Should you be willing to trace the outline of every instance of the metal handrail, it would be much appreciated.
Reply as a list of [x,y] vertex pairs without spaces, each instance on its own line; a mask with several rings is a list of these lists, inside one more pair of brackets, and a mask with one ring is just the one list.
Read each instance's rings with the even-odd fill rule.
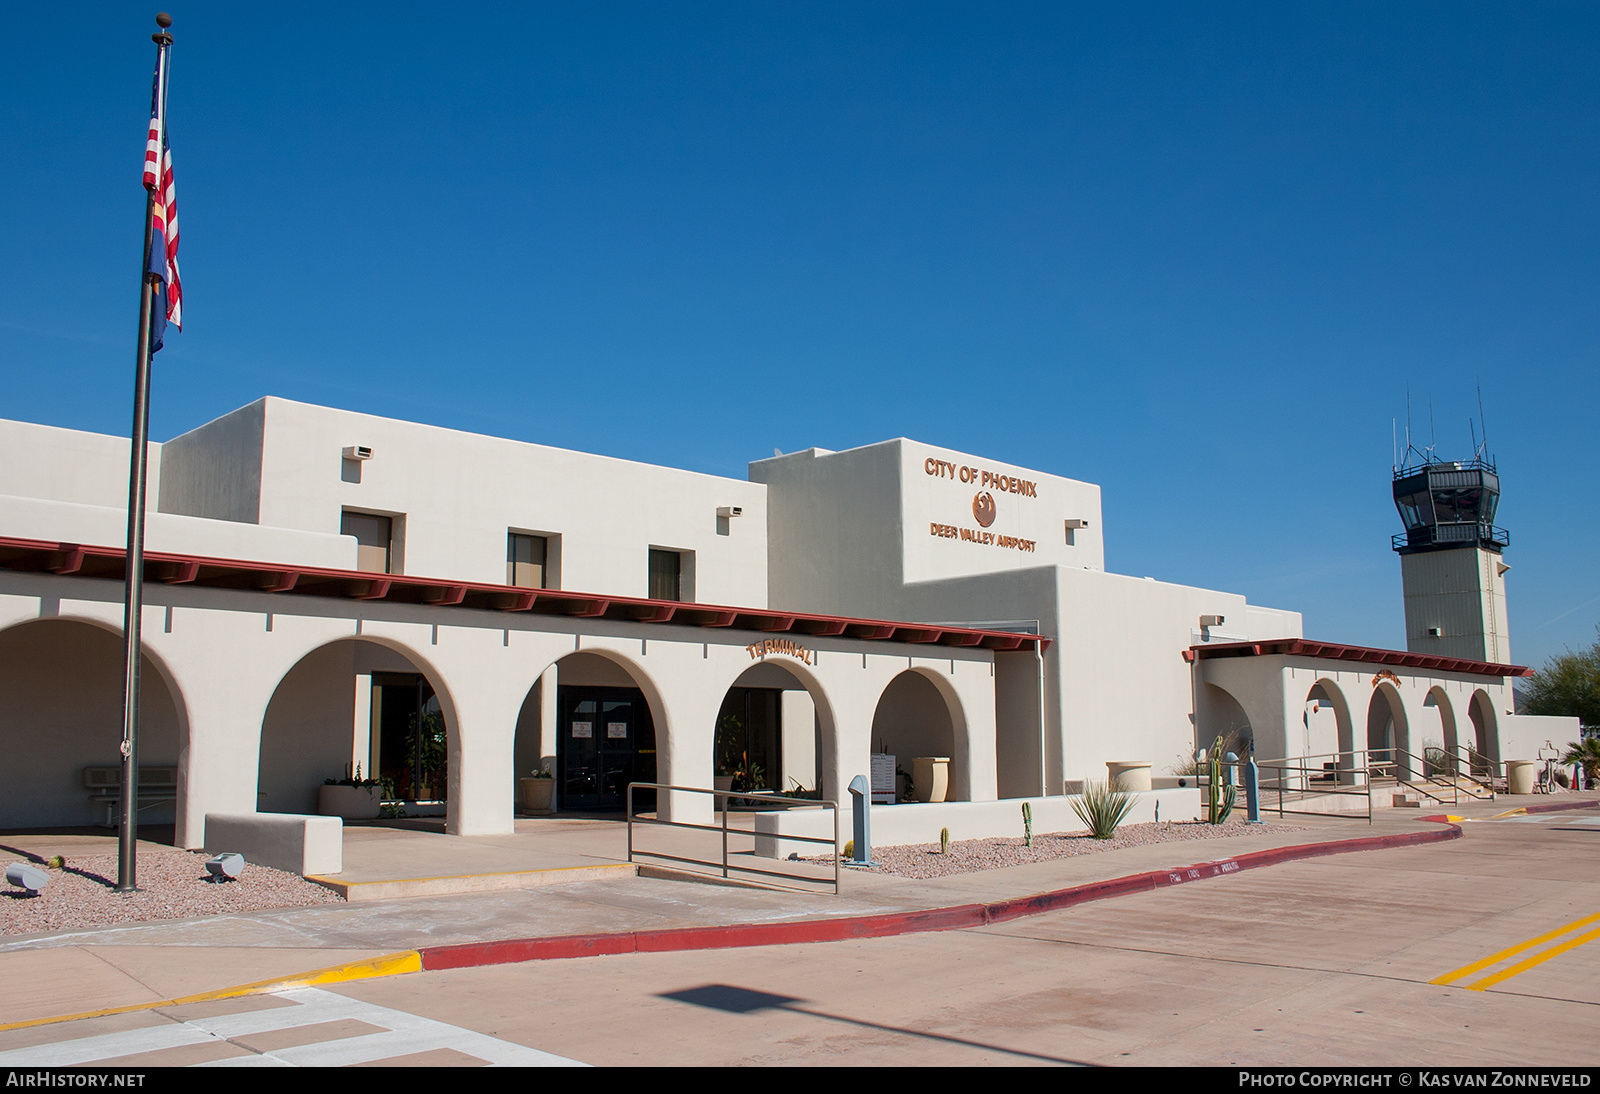
[[[1440,749],[1449,770],[1448,800],[1441,785],[1430,781],[1428,756],[1419,757],[1403,748],[1355,750],[1255,761],[1262,774],[1259,785],[1263,793],[1277,790],[1277,814],[1321,815],[1309,810],[1294,810],[1285,806],[1285,794],[1365,796],[1368,820],[1372,820],[1372,787],[1378,780],[1394,780],[1442,804],[1458,804],[1463,794],[1475,800],[1494,800],[1494,788],[1472,773],[1469,762]],[[1438,793],[1419,784],[1432,785]]]
[[[1286,814],[1309,815],[1324,815],[1312,810],[1297,810],[1285,806],[1284,793],[1354,796],[1366,798],[1366,814],[1369,824],[1374,820],[1371,795],[1372,775],[1368,754],[1362,750],[1330,753],[1255,761],[1258,771],[1275,771],[1281,773],[1275,778],[1261,777],[1257,784],[1263,793],[1277,790],[1277,813],[1281,819]],[[1332,773],[1330,779],[1325,762],[1332,760]],[[1328,785],[1312,786],[1324,782]]]
[[[1399,780],[1441,804],[1459,804],[1463,789],[1461,783],[1464,779],[1473,787],[1482,789],[1482,794],[1471,788],[1465,791],[1468,797],[1474,800],[1495,800],[1495,793],[1492,787],[1483,783],[1470,773],[1461,771],[1462,762],[1459,757],[1441,748],[1437,752],[1447,766],[1448,775],[1435,776],[1428,770],[1435,761],[1430,761],[1425,752],[1421,758],[1405,749],[1393,748],[1380,751],[1407,758],[1406,775],[1417,777]],[[1418,781],[1437,787],[1434,778],[1449,779],[1450,796],[1448,801],[1443,796],[1418,785]]]
[[[730,879],[730,869],[739,873],[795,881],[814,881],[793,874],[730,863],[728,855],[728,828],[729,806],[732,800],[757,798],[763,802],[785,803],[805,807],[826,807],[833,812],[833,837],[831,841],[826,838],[791,834],[773,835],[773,839],[801,843],[832,844],[833,894],[838,896],[840,873],[839,832],[839,808],[834,800],[815,798],[795,798],[762,792],[758,795],[748,791],[731,791],[658,783],[634,782],[628,784],[626,795],[628,862],[633,863],[638,855],[690,865],[720,867],[720,877]],[[657,790],[658,810],[661,791],[711,795],[720,801],[721,820],[719,826],[683,821],[669,821],[635,814],[633,794],[636,788]],[[691,830],[720,832],[720,861],[691,858],[654,851],[635,849],[634,824],[636,823]],[[796,887],[772,885],[773,888],[793,889]]]

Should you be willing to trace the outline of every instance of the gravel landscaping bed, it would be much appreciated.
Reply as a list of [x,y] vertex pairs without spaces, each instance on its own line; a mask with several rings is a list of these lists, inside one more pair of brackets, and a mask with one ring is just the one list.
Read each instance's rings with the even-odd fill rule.
[[1037,834],[1030,849],[1021,837],[952,841],[948,854],[941,854],[937,844],[873,847],[874,871],[915,879],[937,878],[1139,846],[1250,835],[1304,831],[1302,827],[1277,823],[1250,825],[1242,818],[1233,818],[1220,827],[1197,821],[1160,822],[1119,826],[1113,840],[1097,840],[1086,834]]
[[[0,896],[0,936],[91,928],[155,920],[183,919],[216,914],[340,902],[344,898],[297,875],[248,863],[239,879],[218,883],[207,880],[204,854],[169,848],[140,847],[137,862],[138,892],[121,894],[114,891],[118,864],[117,855],[94,854],[67,858],[64,868],[47,868],[50,883],[35,897],[8,886]],[[4,862],[21,861],[17,855]]]

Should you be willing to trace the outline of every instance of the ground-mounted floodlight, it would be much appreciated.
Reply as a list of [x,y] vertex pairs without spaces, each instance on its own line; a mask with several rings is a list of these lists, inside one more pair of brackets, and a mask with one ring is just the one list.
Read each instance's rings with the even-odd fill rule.
[[245,863],[244,857],[239,853],[220,853],[207,860],[205,867],[212,881],[221,882],[238,879],[242,873]]
[[48,872],[30,863],[18,862],[10,864],[6,869],[5,874],[7,882],[14,886],[26,890],[29,895],[37,895],[50,881]]

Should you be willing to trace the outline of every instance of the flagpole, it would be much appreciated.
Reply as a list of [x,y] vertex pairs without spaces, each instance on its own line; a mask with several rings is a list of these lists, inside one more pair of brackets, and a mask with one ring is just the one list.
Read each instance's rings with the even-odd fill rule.
[[[154,193],[147,193],[144,245],[141,255],[141,295],[131,448],[125,584],[125,677],[122,755],[121,816],[117,892],[136,891],[136,851],[138,811],[138,737],[141,682],[141,633],[148,442],[152,310],[155,299],[155,278],[147,268],[153,232]],[[167,52],[174,38],[166,31],[172,20],[164,11],[155,17],[160,31],[151,37],[158,47],[155,76],[162,132],[165,128],[166,76]]]

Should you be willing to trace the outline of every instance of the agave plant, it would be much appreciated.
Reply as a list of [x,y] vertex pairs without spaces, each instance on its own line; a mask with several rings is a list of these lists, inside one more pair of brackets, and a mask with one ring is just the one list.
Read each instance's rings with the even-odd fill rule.
[[1113,787],[1105,782],[1091,782],[1085,784],[1082,794],[1072,800],[1072,809],[1090,830],[1094,838],[1104,840],[1113,838],[1117,828],[1135,804],[1137,796]]

